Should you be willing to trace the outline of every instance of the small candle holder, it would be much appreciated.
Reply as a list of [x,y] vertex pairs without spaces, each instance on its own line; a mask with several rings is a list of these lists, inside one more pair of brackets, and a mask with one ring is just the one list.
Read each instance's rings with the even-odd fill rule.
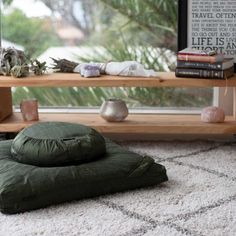
[[39,120],[38,111],[38,101],[35,99],[31,99],[29,100],[22,100],[20,104],[20,108],[22,115],[24,121],[37,121]]

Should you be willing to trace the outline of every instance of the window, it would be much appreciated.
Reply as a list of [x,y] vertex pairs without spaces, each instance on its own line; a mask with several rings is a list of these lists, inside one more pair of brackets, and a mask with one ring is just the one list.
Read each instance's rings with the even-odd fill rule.
[[[24,0],[6,0],[4,5],[3,28],[3,37],[6,43],[13,43],[15,47],[23,47],[25,52],[32,58],[36,57],[51,64],[50,57],[67,59],[80,62],[91,61],[105,62],[111,60],[117,61],[136,60],[143,64],[148,68],[160,71],[167,71],[174,70],[176,61],[175,54],[177,46],[177,0],[160,1],[156,0],[140,1],[128,0],[124,1],[112,0],[50,0]],[[142,108],[164,110],[201,108],[213,104],[213,89],[209,88],[202,89],[198,88],[189,89],[181,88],[56,88],[14,88],[14,104],[17,106],[23,98],[37,98],[42,107],[99,107],[106,98],[117,97],[124,99],[130,108]]]

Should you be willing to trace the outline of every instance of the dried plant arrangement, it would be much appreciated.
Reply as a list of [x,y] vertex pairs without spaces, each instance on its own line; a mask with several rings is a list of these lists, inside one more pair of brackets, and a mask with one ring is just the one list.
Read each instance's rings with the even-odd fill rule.
[[70,61],[66,59],[60,59],[50,58],[52,59],[54,64],[53,63],[53,68],[52,68],[55,72],[72,73],[74,72],[74,70],[79,63],[78,63],[71,61]]
[[0,75],[9,76],[13,76],[17,78],[27,77],[28,76],[33,73],[35,75],[41,75],[45,73],[47,69],[46,64],[46,62],[40,62],[36,59],[32,60],[31,59],[29,64],[28,61],[23,51],[15,49],[16,48],[1,48],[0,51]]
[[47,69],[46,62],[41,62],[36,59],[32,60],[29,62],[31,63],[30,70],[36,75],[41,75],[45,73]]

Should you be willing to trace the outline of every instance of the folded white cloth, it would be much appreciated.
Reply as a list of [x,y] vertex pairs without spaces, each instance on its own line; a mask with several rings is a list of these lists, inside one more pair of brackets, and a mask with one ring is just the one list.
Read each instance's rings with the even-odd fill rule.
[[83,70],[84,66],[89,65],[98,66],[100,69],[100,73],[103,74],[122,76],[149,77],[157,77],[158,75],[158,73],[153,70],[149,70],[145,69],[143,65],[135,61],[126,61],[122,62],[118,62],[100,63],[82,63],[75,67],[74,72],[79,73]]

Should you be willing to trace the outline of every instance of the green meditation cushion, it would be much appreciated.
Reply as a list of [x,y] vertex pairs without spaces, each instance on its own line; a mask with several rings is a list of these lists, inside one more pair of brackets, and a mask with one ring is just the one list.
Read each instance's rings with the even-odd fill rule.
[[[43,123],[34,125],[24,130],[17,136],[15,140],[0,141],[0,212],[7,214],[12,214],[36,209],[63,202],[82,199],[126,190],[155,185],[167,180],[166,170],[164,166],[158,164],[150,157],[141,155],[131,152],[104,138],[91,128],[76,124],[62,123],[55,122],[51,123]],[[61,140],[64,136],[68,137],[67,141],[76,136],[80,140],[86,140],[86,145],[78,146],[63,152],[61,141],[56,144],[52,141]],[[96,136],[96,141],[91,141],[86,135]],[[89,162],[83,162],[89,156]],[[63,147],[70,148],[66,143]],[[89,154],[87,144],[91,149]],[[45,140],[45,145],[42,144],[43,140]],[[105,148],[102,146],[105,141]],[[54,145],[58,145],[58,150]],[[56,165],[52,166],[55,161]],[[69,157],[70,161],[66,161]]]
[[11,149],[12,158],[19,162],[37,166],[62,166],[77,163],[88,162],[99,158],[104,155],[106,150],[104,138],[95,130],[85,126],[76,124],[59,122],[47,122],[43,123],[39,123],[26,128],[17,135],[12,144]]

